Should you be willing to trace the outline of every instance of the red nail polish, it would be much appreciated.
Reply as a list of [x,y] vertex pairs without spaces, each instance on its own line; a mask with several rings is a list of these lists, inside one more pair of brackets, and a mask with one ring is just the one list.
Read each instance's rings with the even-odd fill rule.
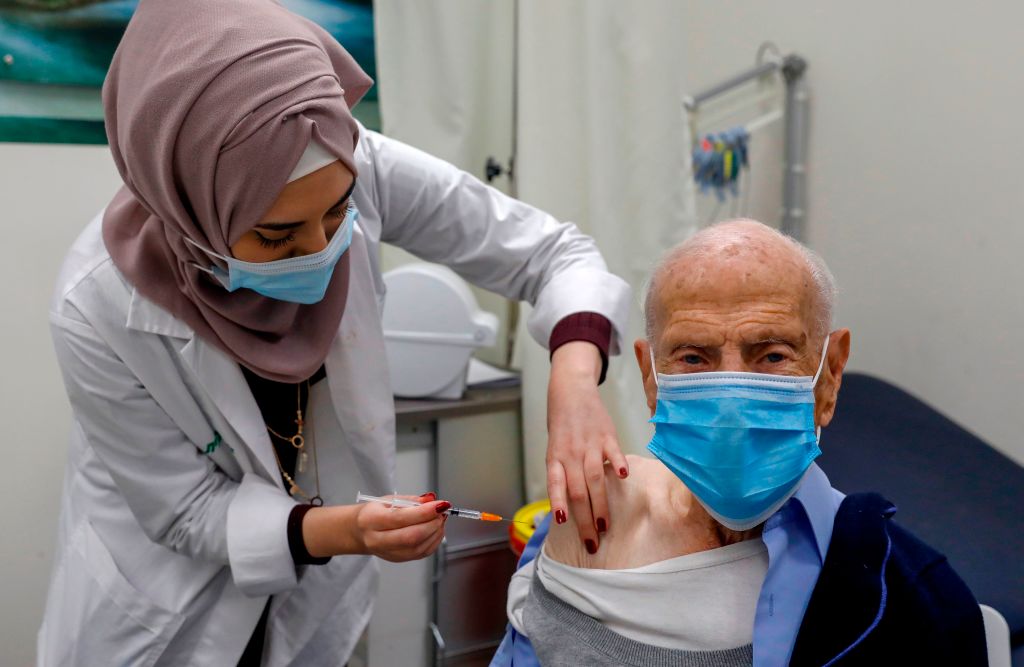
[[593,540],[587,539],[585,542],[585,547],[588,553],[592,555],[596,553],[597,548],[595,543]]
[[436,506],[436,513],[440,514],[444,513],[452,507],[451,503],[447,501],[443,501]]
[[606,520],[602,518],[598,518],[596,521],[597,529],[599,533],[604,533],[607,529],[607,525]]
[[564,510],[559,509],[555,511],[555,519],[557,524],[564,524],[567,520]]
[[619,469],[619,476],[622,478],[626,478],[628,474],[627,468],[623,467]]
[[436,494],[433,492],[427,492],[418,496],[422,499],[425,499],[424,502],[430,502],[436,499]]

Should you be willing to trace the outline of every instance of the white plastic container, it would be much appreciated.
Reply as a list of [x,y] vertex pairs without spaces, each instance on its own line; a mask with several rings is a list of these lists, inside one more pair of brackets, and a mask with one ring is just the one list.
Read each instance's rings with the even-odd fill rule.
[[470,357],[475,349],[495,345],[499,321],[496,315],[481,310],[467,284],[450,269],[436,265],[416,263],[402,266],[383,275],[387,290],[383,316],[383,325],[393,392],[397,397],[456,399],[463,397],[466,386],[466,375]]

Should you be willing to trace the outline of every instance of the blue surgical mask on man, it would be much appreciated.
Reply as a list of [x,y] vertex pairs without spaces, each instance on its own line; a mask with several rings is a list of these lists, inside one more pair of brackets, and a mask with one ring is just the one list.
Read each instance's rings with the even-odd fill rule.
[[747,530],[761,523],[774,513],[794,494],[811,463],[821,452],[818,446],[820,432],[814,421],[814,389],[823,367],[829,340],[826,336],[818,369],[813,377],[797,377],[745,372],[714,372],[662,375],[656,372],[652,350],[652,369],[658,389],[656,411],[651,421],[656,427],[648,449],[682,480],[712,517],[731,530]]
[[248,262],[218,254],[186,238],[190,243],[209,255],[222,259],[227,265],[227,270],[215,265],[210,268],[195,265],[200,269],[212,274],[230,293],[245,287],[273,299],[302,304],[312,304],[323,300],[337,263],[350,246],[358,212],[351,203],[344,220],[323,250],[313,254],[265,262]]

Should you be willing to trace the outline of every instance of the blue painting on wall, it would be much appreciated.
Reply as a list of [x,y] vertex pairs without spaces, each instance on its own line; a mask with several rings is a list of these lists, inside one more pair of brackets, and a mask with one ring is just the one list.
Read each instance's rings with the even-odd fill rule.
[[[102,83],[114,52],[138,0],[0,0],[0,141],[60,143],[106,143],[100,94]],[[347,49],[371,77],[375,77],[374,32],[371,0],[280,0],[287,8],[320,24]],[[376,85],[355,109],[356,116],[371,129],[380,129]]]

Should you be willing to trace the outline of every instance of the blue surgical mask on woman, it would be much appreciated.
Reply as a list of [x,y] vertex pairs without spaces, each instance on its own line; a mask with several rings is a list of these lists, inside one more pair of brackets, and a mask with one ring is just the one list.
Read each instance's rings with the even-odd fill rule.
[[323,299],[337,263],[350,246],[358,213],[354,206],[350,205],[344,220],[323,250],[313,254],[265,262],[248,262],[218,254],[186,238],[190,243],[209,255],[222,259],[227,265],[227,270],[215,265],[209,268],[196,265],[196,267],[211,274],[230,292],[245,287],[273,299],[302,304],[317,303]]
[[664,375],[656,374],[652,350],[652,368],[657,386],[657,407],[651,422],[655,424],[655,433],[647,448],[683,481],[710,515],[731,530],[747,530],[765,521],[793,495],[811,463],[821,452],[818,446],[820,432],[814,421],[814,389],[824,364],[828,343],[827,335],[818,369],[813,377],[796,377],[744,372],[710,372]]

